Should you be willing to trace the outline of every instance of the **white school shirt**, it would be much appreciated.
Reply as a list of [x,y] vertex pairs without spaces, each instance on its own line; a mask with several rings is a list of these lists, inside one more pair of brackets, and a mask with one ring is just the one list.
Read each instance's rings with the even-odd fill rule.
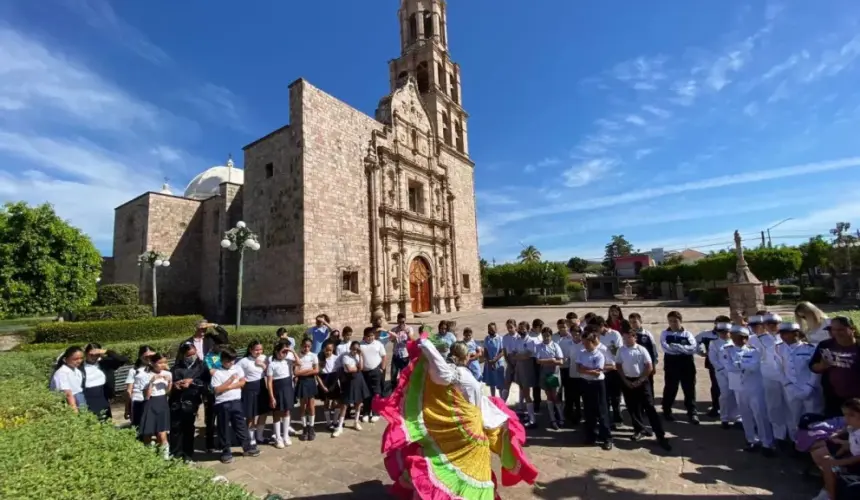
[[730,340],[717,337],[708,344],[708,349],[707,356],[716,373],[724,370],[725,368],[722,363],[721,351],[728,341]]
[[349,353],[345,353],[342,358],[342,366],[347,367],[354,368],[358,366],[358,361],[355,356]]
[[147,382],[148,383],[157,375],[163,375],[168,380],[159,380],[152,383],[150,397],[166,396],[168,388],[172,382],[172,374],[169,370],[164,370],[158,374],[147,372],[149,376]]
[[564,357],[561,347],[556,343],[551,341],[549,344],[541,343],[536,345],[535,358],[539,360],[552,359],[563,359]]
[[518,336],[517,334],[510,335],[506,333],[502,337],[502,347],[508,355],[512,354],[515,347]]
[[[608,348],[604,354],[608,363],[614,363],[617,352],[623,345],[623,339],[620,333],[615,330],[610,329],[604,334],[598,335],[601,344]],[[612,354],[614,350],[616,354]]]
[[811,371],[809,364],[816,348],[808,343],[798,341],[793,344],[782,343],[777,351],[780,361],[780,366],[782,370],[782,381],[787,395],[793,400],[802,400],[807,398],[820,386],[820,376]]
[[106,376],[98,364],[94,364],[84,363],[84,372],[86,376],[84,383],[86,388],[91,388],[104,386],[106,382]]
[[577,367],[577,361],[578,357],[584,348],[581,342],[574,342],[569,352],[568,363],[569,370],[569,374],[571,378],[582,378],[582,374],[579,373]]
[[570,361],[571,353],[576,344],[573,339],[572,335],[568,334],[567,336],[559,336],[558,340],[556,341],[557,345],[561,348],[564,362],[563,366],[568,368]]
[[620,364],[620,369],[625,377],[630,378],[639,378],[644,374],[646,365],[652,364],[652,359],[646,348],[636,343],[633,347],[622,346],[619,350],[615,358],[617,368]]
[[58,369],[53,374],[50,385],[50,389],[57,391],[69,391],[74,395],[83,392],[83,373],[78,369],[74,369],[64,364]]
[[307,370],[311,369],[315,366],[319,365],[318,355],[317,355],[312,352],[308,353],[300,356],[297,361],[297,368],[300,370]]
[[370,371],[379,368],[382,363],[383,358],[386,354],[385,348],[382,343],[377,340],[372,340],[370,343],[362,342],[360,346],[361,352],[364,359],[364,364],[363,371]]
[[267,377],[271,376],[274,380],[278,380],[291,377],[292,375],[292,365],[295,361],[295,357],[292,353],[288,353],[283,360],[280,360],[270,357],[266,373]]
[[779,365],[780,359],[776,351],[781,349],[782,339],[768,333],[760,334],[751,334],[748,344],[758,350],[761,356],[761,372],[764,378],[769,380],[780,381],[782,369]]
[[852,456],[860,456],[860,429],[852,429],[849,433],[849,442],[850,452]]
[[132,389],[131,400],[140,402],[144,400],[144,397],[140,387],[135,383],[135,379],[138,371],[144,372],[144,368],[142,367],[138,369],[132,367],[128,373],[126,380],[126,385],[132,385]]
[[255,382],[260,380],[266,370],[255,363],[258,361],[265,361],[266,357],[262,355],[255,359],[248,357],[244,357],[236,363],[243,373],[247,382]]
[[328,374],[336,372],[338,357],[333,353],[331,357],[325,358],[325,362],[321,370],[321,374]]
[[[244,377],[244,373],[235,363],[231,368],[227,369],[222,368],[215,371],[215,372],[212,376],[210,386],[214,389],[224,384],[234,375],[240,379]],[[215,405],[241,399],[242,392],[240,388],[236,388],[215,395]]]
[[[597,348],[593,351],[589,352],[588,350],[583,348],[578,354],[576,361],[576,363],[584,368],[592,370],[595,369],[599,369],[603,370],[607,363],[605,354],[607,349],[603,345],[603,349]],[[582,379],[592,381],[605,379],[605,373],[601,371],[598,375],[584,374],[580,374]]]

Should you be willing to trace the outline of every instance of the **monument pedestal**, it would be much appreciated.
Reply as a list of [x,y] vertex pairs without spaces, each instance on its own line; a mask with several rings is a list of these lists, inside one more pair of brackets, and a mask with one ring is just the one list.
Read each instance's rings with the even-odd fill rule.
[[730,315],[732,322],[739,324],[744,316],[753,316],[759,311],[764,309],[764,293],[762,283],[751,271],[745,259],[739,231],[735,231],[734,237],[736,246],[737,261],[736,266],[736,275],[728,287]]

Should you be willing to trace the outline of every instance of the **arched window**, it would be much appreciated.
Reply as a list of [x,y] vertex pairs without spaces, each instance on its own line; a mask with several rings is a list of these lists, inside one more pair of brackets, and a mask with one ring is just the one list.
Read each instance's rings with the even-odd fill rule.
[[411,14],[409,21],[409,32],[408,43],[414,43],[417,39],[417,14]]
[[423,18],[424,38],[427,39],[432,38],[434,35],[433,17],[433,13],[425,10],[422,14]]
[[462,125],[459,119],[455,123],[455,131],[456,149],[460,152],[464,152],[464,142]]
[[398,88],[403,86],[406,82],[408,78],[408,72],[406,71],[402,71],[398,76],[396,81],[396,85]]
[[443,93],[447,93],[447,77],[446,79],[447,74],[444,67],[443,63],[438,63],[437,68],[438,82],[438,86],[442,91]]
[[443,139],[444,143],[450,146],[452,145],[451,129],[450,124],[450,119],[447,113],[443,112],[442,115],[442,131]]
[[418,87],[419,93],[425,93],[430,90],[429,75],[428,65],[426,61],[420,63],[417,67],[416,72],[416,76]]
[[460,104],[459,99],[458,84],[457,77],[455,73],[451,73],[449,78],[450,84],[450,95],[452,99],[455,103]]

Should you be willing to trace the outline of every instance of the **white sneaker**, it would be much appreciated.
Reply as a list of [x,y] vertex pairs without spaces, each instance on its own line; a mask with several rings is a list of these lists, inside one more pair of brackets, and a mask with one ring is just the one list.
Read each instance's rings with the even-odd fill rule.
[[370,419],[365,415],[366,416],[361,416],[360,421],[365,423],[369,422]]
[[257,445],[257,441],[254,439],[253,438],[250,442],[250,446],[252,447],[256,447]]
[[297,436],[301,434],[301,431],[298,431],[293,428],[291,424],[287,429],[288,435],[295,435]]
[[815,500],[830,500],[830,496],[829,495],[825,489],[822,489],[817,496],[812,499]]
[[343,431],[343,428],[341,427],[337,427],[332,434],[332,438],[336,438],[342,435]]
[[376,423],[380,418],[380,417],[375,415],[369,418],[371,423]]
[[290,446],[293,444],[291,438],[288,436],[284,438],[283,442],[285,446]]
[[360,431],[362,430],[362,426],[361,426],[359,421],[356,421],[355,424],[355,429],[356,431]]
[[282,439],[276,439],[275,443],[274,441],[274,446],[278,449],[282,449],[285,447],[284,442]]

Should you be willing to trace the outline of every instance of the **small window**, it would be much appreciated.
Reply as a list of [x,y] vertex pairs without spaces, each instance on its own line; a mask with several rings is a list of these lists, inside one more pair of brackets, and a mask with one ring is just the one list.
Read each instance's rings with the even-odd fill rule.
[[409,20],[409,36],[408,43],[412,43],[416,41],[417,37],[417,14],[413,14]]
[[265,165],[266,178],[270,178],[273,177],[274,173],[274,168],[273,163],[270,162]]
[[470,282],[470,275],[468,274],[463,274],[462,277],[462,287],[467,290],[471,289]]
[[442,115],[443,137],[444,143],[448,145],[452,145],[451,128],[450,119],[447,113],[443,112]]
[[447,93],[446,75],[447,75],[444,67],[442,63],[438,63],[437,66],[438,86],[443,93]]
[[424,192],[423,187],[420,183],[414,182],[410,182],[408,189],[409,210],[413,212],[423,214],[424,212]]
[[419,93],[427,93],[430,89],[429,74],[428,65],[426,61],[422,61],[424,62],[419,63],[416,70],[416,76],[418,88]]
[[432,38],[434,35],[433,16],[433,12],[423,12],[424,36],[426,38]]
[[417,150],[418,148],[418,143],[417,130],[412,128],[411,133],[411,142],[413,150]]
[[461,153],[465,152],[464,141],[463,135],[462,126],[459,120],[455,124],[455,137],[456,149]]
[[460,104],[459,99],[458,85],[457,78],[454,74],[450,74],[449,78],[450,86],[450,95],[452,99],[455,103]]
[[355,294],[359,294],[358,277],[358,271],[343,271],[342,276],[342,287],[343,291]]

